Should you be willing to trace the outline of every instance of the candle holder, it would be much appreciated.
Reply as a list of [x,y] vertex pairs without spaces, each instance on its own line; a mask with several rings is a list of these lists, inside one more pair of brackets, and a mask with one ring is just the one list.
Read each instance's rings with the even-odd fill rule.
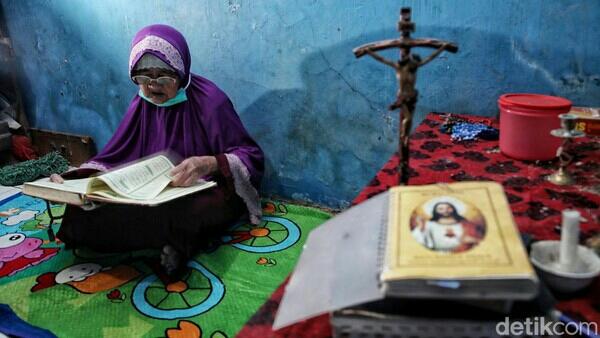
[[552,130],[550,135],[564,139],[561,145],[557,150],[557,156],[559,160],[559,167],[558,171],[547,177],[547,180],[557,185],[570,185],[574,183],[572,176],[567,172],[567,166],[571,163],[573,156],[568,153],[567,150],[573,139],[585,136],[584,132],[575,129],[577,116],[570,114],[560,114],[559,116],[561,123],[561,128]]

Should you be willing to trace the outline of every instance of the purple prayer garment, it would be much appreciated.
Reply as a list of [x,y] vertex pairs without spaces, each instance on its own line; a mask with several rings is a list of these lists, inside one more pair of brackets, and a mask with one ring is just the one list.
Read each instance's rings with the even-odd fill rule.
[[[151,53],[178,71],[183,88],[187,85],[186,92],[188,100],[168,107],[159,107],[136,95],[131,102],[123,119],[115,133],[100,153],[83,166],[109,169],[161,151],[173,151],[183,158],[194,156],[226,154],[236,181],[236,192],[240,183],[240,191],[251,188],[253,196],[260,184],[264,168],[264,160],[262,150],[246,131],[226,94],[210,81],[190,72],[191,57],[184,37],[174,28],[164,25],[152,25],[144,28],[138,32],[133,40],[129,66],[130,74],[136,63],[145,53]],[[243,180],[250,181],[252,187],[244,184]],[[241,196],[247,202],[246,196]]]

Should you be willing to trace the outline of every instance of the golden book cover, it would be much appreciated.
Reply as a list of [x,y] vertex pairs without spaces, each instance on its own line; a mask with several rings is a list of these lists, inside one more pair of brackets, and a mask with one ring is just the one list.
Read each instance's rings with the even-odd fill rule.
[[537,292],[537,278],[529,260],[501,185],[494,182],[463,182],[448,184],[394,187],[390,191],[390,205],[383,266],[380,279],[387,294],[427,296],[442,289],[445,295],[467,298],[532,298]]

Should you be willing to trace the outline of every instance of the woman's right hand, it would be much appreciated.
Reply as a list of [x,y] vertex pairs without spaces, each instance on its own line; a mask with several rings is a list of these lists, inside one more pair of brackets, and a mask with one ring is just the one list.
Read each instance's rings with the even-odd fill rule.
[[57,183],[61,184],[64,183],[64,180],[60,175],[56,174],[51,174],[50,178],[50,182]]
[[195,184],[200,177],[212,174],[218,171],[218,164],[215,156],[194,156],[184,160],[181,163],[171,170],[170,174],[172,177],[171,185],[178,187],[186,187]]

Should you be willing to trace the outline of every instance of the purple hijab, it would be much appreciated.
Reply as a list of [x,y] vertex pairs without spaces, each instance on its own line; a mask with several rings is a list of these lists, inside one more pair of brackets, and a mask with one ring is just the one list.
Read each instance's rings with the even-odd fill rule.
[[[254,188],[258,190],[264,167],[262,151],[253,139],[248,135],[227,95],[209,80],[190,72],[191,59],[187,44],[181,33],[167,25],[151,25],[140,30],[133,39],[129,65],[130,76],[135,65],[145,53],[151,53],[175,69],[179,73],[183,87],[190,82],[186,90],[188,100],[169,107],[158,107],[136,95],[131,102],[123,119],[115,133],[100,153],[90,160],[86,166],[107,169],[165,150],[172,150],[184,158],[193,156],[227,154],[235,156],[244,167]],[[228,156],[231,167],[232,156]]]

